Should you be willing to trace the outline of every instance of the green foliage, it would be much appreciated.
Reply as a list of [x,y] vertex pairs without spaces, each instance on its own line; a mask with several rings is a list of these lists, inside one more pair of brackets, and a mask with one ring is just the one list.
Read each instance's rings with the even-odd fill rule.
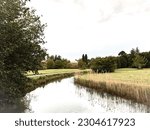
[[120,51],[122,52],[118,52],[120,53],[117,55],[122,56],[126,55],[126,52],[124,51]]
[[83,53],[82,57],[82,61],[85,61],[85,57]]
[[117,67],[120,68],[142,68],[144,67],[149,68],[150,66],[150,52],[144,52],[140,53],[140,51],[137,46],[134,50],[134,47],[130,52],[130,54],[128,54],[123,51],[122,51],[118,54],[119,56],[117,58]]
[[79,59],[78,62],[78,67],[81,69],[86,69],[87,68],[86,63],[87,62],[85,62],[81,59]]
[[88,63],[88,58],[87,54],[83,54],[82,57],[82,61],[86,63],[87,65]]
[[136,54],[134,59],[133,60],[133,66],[139,69],[143,68],[146,64],[147,63],[147,59],[145,57],[141,56],[138,54]]
[[60,60],[56,60],[55,63],[55,69],[64,68],[63,62]]
[[73,69],[78,69],[78,63],[77,63],[72,62],[68,63],[68,68]]
[[144,52],[140,53],[141,56],[146,58],[147,60],[147,61],[144,67],[149,68],[150,68],[150,52]]
[[136,68],[140,69],[146,67],[146,68],[150,68],[150,52],[144,52],[140,53],[140,51],[137,46],[137,48],[131,50],[130,53],[131,54],[128,54],[124,51],[119,52],[117,57],[111,57],[99,58],[91,59],[91,62],[89,64],[92,70],[96,72],[113,72],[116,67],[119,68]]
[[49,58],[47,61],[47,69],[53,69],[55,66],[54,60],[53,60]]
[[47,64],[45,60],[44,59],[41,63],[41,68],[40,66],[39,70],[43,70],[47,69]]
[[126,52],[122,51],[118,54],[117,63],[117,67],[120,68],[127,68],[128,66],[128,54],[127,56]]
[[15,97],[20,96],[24,93],[24,89],[27,79],[24,75],[25,72],[29,70],[36,72],[41,66],[41,61],[45,58],[46,54],[45,50],[41,48],[41,45],[45,43],[44,40],[44,35],[43,33],[45,26],[44,24],[41,24],[40,19],[41,18],[36,15],[35,14],[35,10],[30,10],[30,9],[26,7],[26,4],[27,0],[0,0],[0,90],[3,90],[4,95],[8,97],[14,96],[15,94]]
[[81,59],[78,60],[78,67],[81,69],[85,69],[89,68],[89,62],[87,54],[83,54]]
[[46,62],[47,62],[47,69],[60,69],[69,68],[70,61],[61,57],[60,55],[54,55],[56,56],[51,55],[53,56],[48,56],[48,58]]
[[114,57],[106,57],[104,58],[96,58],[91,61],[91,69],[95,72],[101,73],[110,72],[114,72],[116,68],[116,58]]

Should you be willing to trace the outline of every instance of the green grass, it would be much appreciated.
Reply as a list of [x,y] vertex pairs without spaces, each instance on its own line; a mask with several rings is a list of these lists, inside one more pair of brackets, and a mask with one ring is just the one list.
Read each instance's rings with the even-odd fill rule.
[[140,70],[134,69],[118,69],[114,72],[116,73],[112,73],[96,74],[92,74],[94,73],[90,74],[83,75],[79,78],[88,79],[86,80],[91,80],[91,79],[95,81],[102,81],[117,82],[129,84],[133,84],[137,85],[148,86],[150,87],[150,69],[144,69]]
[[135,69],[119,69],[114,72],[116,73],[112,73],[96,74],[92,73],[83,75],[79,76],[81,75],[75,77],[75,82],[76,82],[82,85],[89,87],[102,89],[102,90],[107,92],[113,94],[120,96],[138,101],[143,103],[147,102],[150,103],[150,69],[143,69],[139,70]]
[[29,73],[28,71],[26,75],[30,78],[36,79],[40,77],[42,77],[48,75],[64,74],[67,73],[77,73],[89,71],[91,70],[86,70],[72,69],[49,69],[45,70],[41,70],[37,71],[40,73],[37,75],[34,74],[30,71]]

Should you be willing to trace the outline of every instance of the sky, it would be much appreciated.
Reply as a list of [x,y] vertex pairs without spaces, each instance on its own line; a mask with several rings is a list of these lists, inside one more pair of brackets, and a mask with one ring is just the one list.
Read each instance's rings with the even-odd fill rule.
[[44,46],[47,50],[47,52],[51,55],[59,54],[63,57],[73,61],[80,58],[84,54],[88,54],[88,58],[96,57],[100,56],[101,57],[113,55],[114,56],[118,55],[119,52],[123,50],[128,53],[129,53],[132,48],[138,47],[141,52],[146,51],[150,51],[150,0],[31,0],[30,5],[34,8],[39,16],[42,16],[41,21],[48,24],[45,30],[45,39],[47,42]]

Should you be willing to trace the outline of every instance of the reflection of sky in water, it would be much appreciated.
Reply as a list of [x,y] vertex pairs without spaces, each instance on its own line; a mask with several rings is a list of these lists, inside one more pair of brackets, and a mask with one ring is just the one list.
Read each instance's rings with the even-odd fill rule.
[[[43,88],[43,87],[37,89],[26,95],[26,100],[29,101],[30,99],[29,106],[30,112],[51,112],[55,113],[66,112],[71,112],[75,113],[82,112],[92,112],[90,113],[97,112],[148,112],[148,110],[147,106],[136,103],[117,97],[108,95],[107,93],[102,94],[88,88],[86,88],[74,85],[73,80],[73,78],[68,78],[61,81],[62,82],[57,82],[51,83],[47,85]],[[28,112],[28,110],[25,111]]]

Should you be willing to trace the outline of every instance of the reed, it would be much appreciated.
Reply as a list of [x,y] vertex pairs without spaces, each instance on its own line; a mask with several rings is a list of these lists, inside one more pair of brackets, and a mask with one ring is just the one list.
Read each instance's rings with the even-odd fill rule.
[[149,85],[150,77],[150,69],[138,70],[133,69],[129,70],[130,69],[124,70],[124,69],[122,70],[118,70],[114,73],[106,74],[96,74],[92,73],[88,74],[75,76],[75,83],[80,84],[80,85],[96,89],[115,95],[128,99],[134,100],[134,101],[149,105],[150,105],[150,83]]

